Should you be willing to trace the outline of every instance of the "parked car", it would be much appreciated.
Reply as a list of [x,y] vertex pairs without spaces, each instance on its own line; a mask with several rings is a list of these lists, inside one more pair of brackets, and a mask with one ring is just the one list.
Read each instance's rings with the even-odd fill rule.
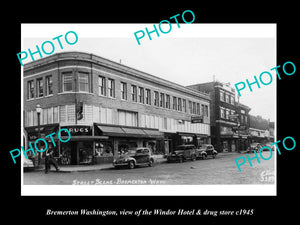
[[206,159],[208,157],[210,157],[215,158],[218,153],[214,148],[214,146],[210,144],[202,144],[200,148],[196,150],[197,154],[197,158]]
[[256,142],[252,143],[251,143],[247,150],[247,152],[255,152],[253,151],[258,152],[259,152],[259,151],[262,146],[260,143]]
[[144,166],[148,165],[149,166],[153,166],[154,160],[154,159],[149,148],[147,148],[141,147],[143,148],[129,149],[126,153],[121,155],[117,158],[113,160],[113,164],[115,168],[127,166],[128,168],[133,169],[134,167],[143,165]]
[[[264,144],[262,145],[264,146],[266,146],[269,147],[273,152],[275,148],[275,145],[271,145],[272,143],[273,142],[268,142]],[[264,150],[263,148],[263,151],[267,151],[269,150],[265,148]]]
[[167,162],[175,162],[173,161],[181,162],[185,161],[189,159],[194,161],[195,159],[196,161],[196,149],[194,145],[179,145],[176,149],[167,156]]

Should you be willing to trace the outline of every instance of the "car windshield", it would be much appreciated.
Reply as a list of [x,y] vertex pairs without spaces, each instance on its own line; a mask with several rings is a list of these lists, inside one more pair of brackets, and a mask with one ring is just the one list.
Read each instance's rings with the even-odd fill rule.
[[129,149],[127,153],[128,154],[134,154],[139,150],[135,149]]
[[206,149],[208,145],[204,144],[202,144],[200,148],[201,149]]

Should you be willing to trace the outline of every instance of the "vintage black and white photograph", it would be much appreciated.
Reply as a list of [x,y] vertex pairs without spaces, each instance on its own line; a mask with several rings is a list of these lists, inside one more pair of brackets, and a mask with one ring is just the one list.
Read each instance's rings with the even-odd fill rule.
[[[274,68],[278,65],[276,61],[276,24],[180,24],[172,23],[172,30],[167,34],[151,24],[22,24],[21,46],[24,52],[19,55],[22,77],[22,146],[27,156],[20,154],[22,166],[21,191],[22,195],[228,195],[276,195],[276,160],[277,154],[276,143],[276,72]],[[138,42],[135,34],[138,30],[145,34]],[[286,72],[290,74],[294,67],[286,63]]]

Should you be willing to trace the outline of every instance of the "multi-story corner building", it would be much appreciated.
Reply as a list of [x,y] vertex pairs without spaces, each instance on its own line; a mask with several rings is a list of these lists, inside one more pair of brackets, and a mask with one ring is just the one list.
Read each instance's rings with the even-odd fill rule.
[[[185,143],[193,143],[197,145],[204,143],[210,143],[210,98],[209,94],[194,90],[112,61],[95,55],[79,52],[66,52],[56,54],[24,65],[23,85],[24,89],[23,104],[24,125],[28,142],[34,142],[40,134],[43,137],[62,128],[68,129],[71,134],[71,140],[66,143],[60,143],[56,136],[53,140],[57,141],[54,155],[59,158],[62,164],[71,164],[111,162],[114,157],[130,148],[143,146],[151,148],[154,153],[168,153],[178,145]],[[41,113],[37,114],[36,105],[42,108]],[[38,118],[41,124],[38,127]],[[226,104],[231,105],[231,100]]]
[[[249,122],[248,115],[250,108],[242,104],[237,104],[235,100],[235,90],[231,87],[229,83],[224,83],[217,81],[212,81],[214,82],[203,83],[187,86],[190,88],[194,89],[198,91],[202,91],[210,94],[211,100],[210,108],[211,136],[212,145],[213,144],[217,151],[221,152],[234,151],[241,150],[240,147],[244,147],[244,140],[246,137],[246,133],[248,126],[245,126]],[[245,131],[240,130],[240,125],[244,125]],[[241,146],[237,149],[238,145],[241,141]]]

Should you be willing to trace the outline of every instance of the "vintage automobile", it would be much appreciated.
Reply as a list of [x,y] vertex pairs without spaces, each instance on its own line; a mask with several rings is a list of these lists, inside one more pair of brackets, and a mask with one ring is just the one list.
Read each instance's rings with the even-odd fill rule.
[[180,163],[189,159],[193,161],[196,160],[196,149],[194,145],[178,145],[176,149],[167,156],[167,162],[180,162]]
[[254,142],[255,143],[251,143],[247,150],[247,152],[255,152],[253,151],[258,152],[259,152],[259,151],[262,146],[260,143]]
[[200,148],[196,150],[197,154],[197,158],[205,159],[209,157],[215,158],[218,153],[214,148],[214,146],[210,144],[202,144]]
[[[262,145],[264,146],[261,147],[267,146],[265,147],[269,147],[273,152],[275,148],[275,145],[271,145],[272,143],[273,142],[268,142]],[[268,151],[266,148],[261,151]]]
[[153,166],[154,162],[154,159],[151,153],[151,150],[148,148],[140,147],[142,148],[130,149],[126,153],[121,155],[117,158],[113,160],[113,166],[116,168],[127,166],[128,168],[132,169],[137,166]]

